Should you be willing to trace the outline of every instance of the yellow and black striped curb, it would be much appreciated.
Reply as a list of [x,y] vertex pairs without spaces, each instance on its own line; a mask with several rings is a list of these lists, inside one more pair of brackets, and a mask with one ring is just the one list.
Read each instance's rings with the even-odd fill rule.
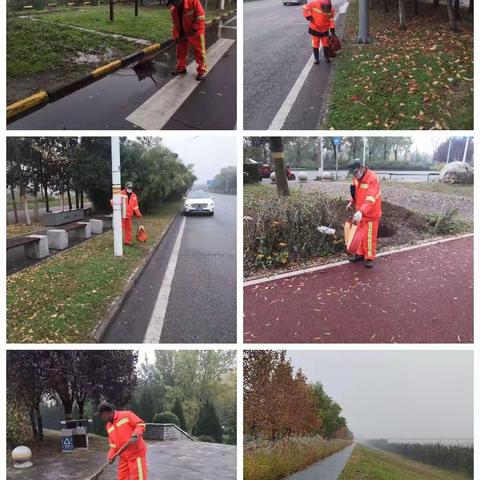
[[[7,106],[7,123],[14,121],[19,117],[27,114],[48,104],[56,101],[79,89],[104,77],[109,74],[127,66],[132,63],[143,59],[175,44],[174,39],[170,39],[165,42],[154,44],[120,59],[116,60],[97,68],[91,72],[75,80],[59,86],[50,90],[41,91]],[[232,14],[236,10],[232,10],[207,22],[205,26],[210,27],[225,19]]]

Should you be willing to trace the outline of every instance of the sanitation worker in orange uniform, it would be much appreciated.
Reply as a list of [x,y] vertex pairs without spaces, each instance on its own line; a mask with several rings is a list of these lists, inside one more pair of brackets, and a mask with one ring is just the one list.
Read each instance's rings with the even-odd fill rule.
[[354,224],[362,224],[365,228],[365,234],[356,254],[348,259],[352,262],[364,260],[366,268],[372,268],[376,255],[377,236],[380,218],[382,214],[381,203],[381,190],[379,180],[377,176],[373,171],[362,165],[362,162],[358,159],[353,159],[347,163],[348,170],[353,174],[353,178],[351,188],[351,198],[347,206],[347,211],[354,209],[355,211],[352,220]]
[[196,81],[204,81],[207,73],[206,46],[205,39],[205,12],[200,0],[168,0],[167,3],[170,7],[172,18],[172,35],[176,43],[176,53],[177,61],[176,68],[172,73],[174,76],[186,74],[187,60],[190,45],[193,49],[194,55],[197,65],[197,72]]
[[128,447],[120,453],[117,480],[147,480],[147,473],[146,454],[147,448],[142,437],[147,425],[136,415],[130,411],[121,411],[115,410],[112,404],[105,402],[100,405],[98,412],[102,420],[107,422],[106,428],[110,447],[108,454],[109,463],[113,463],[115,453],[126,444],[130,443]]
[[334,20],[335,12],[331,2],[331,0],[314,0],[303,6],[303,15],[309,22],[309,32],[311,36],[315,64],[319,64],[319,49],[321,44],[323,47],[325,62],[330,64],[330,49],[331,37],[335,32],[335,24]]
[[[134,215],[141,219],[142,215],[139,209],[138,200],[137,196],[133,191],[133,186],[132,182],[126,182],[125,188],[121,193],[124,198],[125,196],[126,208],[125,216],[122,220],[122,226],[124,237],[124,245],[132,245],[132,233],[133,217]],[[113,198],[110,203],[113,207]]]

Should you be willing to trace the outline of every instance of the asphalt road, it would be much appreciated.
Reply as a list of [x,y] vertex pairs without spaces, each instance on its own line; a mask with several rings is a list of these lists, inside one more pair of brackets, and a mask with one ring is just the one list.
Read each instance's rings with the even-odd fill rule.
[[294,276],[244,286],[244,334],[246,342],[254,343],[473,343],[473,235],[433,245],[428,245],[379,257],[373,269],[366,269],[362,263],[345,264]]
[[355,443],[346,447],[342,450],[330,456],[315,463],[309,467],[286,478],[290,480],[338,480],[350,457],[355,447]]
[[[147,65],[120,69],[98,81],[9,124],[7,128],[19,130],[29,129],[40,130],[109,130],[113,129],[128,130],[140,128],[126,119],[146,102],[158,102],[160,109],[171,100],[166,98],[162,102],[154,95],[173,79],[170,73],[175,66],[175,52],[173,47],[168,49]],[[196,84],[195,89],[171,116],[163,128],[168,130],[185,129],[200,129],[233,130],[236,124],[236,42],[234,42],[218,62],[210,69],[205,82]],[[206,37],[207,49],[214,45],[219,39],[236,40],[235,22],[231,21],[222,31],[215,28],[208,29]]]
[[[179,343],[234,343],[236,339],[236,196],[216,195],[215,215],[213,217],[201,216],[178,217],[123,306],[122,310],[115,319],[102,341],[108,343],[140,343],[144,342]],[[156,339],[145,338],[153,325],[160,325]],[[160,320],[158,306],[167,291],[164,316]],[[172,272],[171,260],[176,257],[177,260]],[[178,255],[174,254],[178,247]]]
[[[311,38],[308,32],[308,25],[303,16],[301,6],[283,6],[282,0],[258,0],[244,3],[244,128],[250,130],[268,129],[303,71],[306,76],[300,84],[298,93],[281,128],[286,129],[312,129],[318,126],[322,104],[332,64],[325,64],[321,53],[321,64],[305,67],[312,56]],[[337,23],[341,23],[344,16],[341,6],[347,4],[348,0],[333,0],[337,16]]]

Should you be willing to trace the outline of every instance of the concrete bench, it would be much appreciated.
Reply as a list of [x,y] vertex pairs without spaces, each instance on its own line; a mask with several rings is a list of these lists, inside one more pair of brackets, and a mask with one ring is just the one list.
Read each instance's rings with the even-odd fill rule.
[[87,239],[91,237],[91,224],[88,222],[77,222],[69,224],[63,226],[62,229],[71,234],[76,238]]
[[50,248],[56,250],[62,250],[68,248],[68,232],[63,229],[48,229],[47,232],[48,239]]
[[113,215],[111,214],[109,215],[103,215],[96,217],[103,221],[104,229],[112,228]]
[[49,241],[47,235],[37,235],[33,234],[22,237],[16,237],[7,239],[7,251],[11,249],[23,246],[27,257],[30,258],[40,259],[45,257],[49,255]]
[[95,234],[99,234],[103,233],[103,220],[99,219],[90,219],[91,233]]

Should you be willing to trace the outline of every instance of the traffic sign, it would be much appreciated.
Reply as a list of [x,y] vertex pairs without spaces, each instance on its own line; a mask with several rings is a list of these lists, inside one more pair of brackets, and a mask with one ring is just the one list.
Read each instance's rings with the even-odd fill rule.
[[338,146],[341,142],[341,137],[333,137],[332,140],[333,145]]

